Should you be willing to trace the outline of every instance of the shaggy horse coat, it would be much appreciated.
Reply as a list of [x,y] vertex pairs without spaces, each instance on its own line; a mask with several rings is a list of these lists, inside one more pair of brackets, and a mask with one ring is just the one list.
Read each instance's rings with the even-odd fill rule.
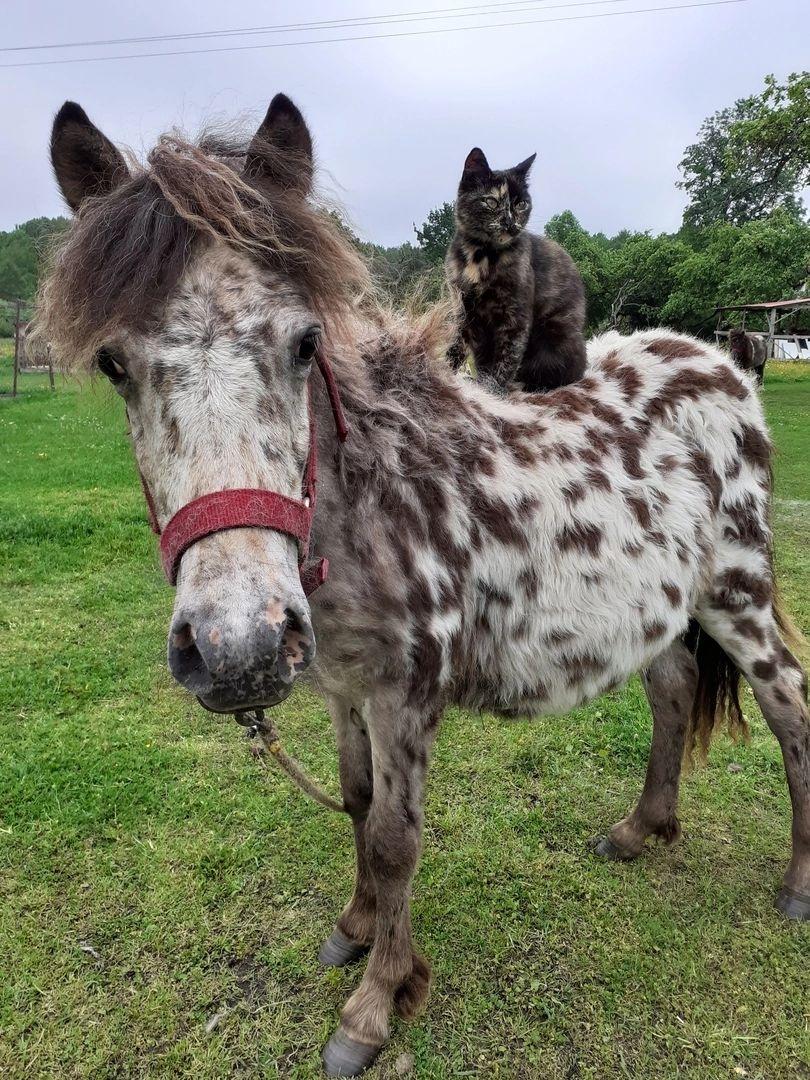
[[[712,346],[666,331],[604,336],[589,345],[589,370],[579,384],[536,395],[495,396],[446,367],[439,323],[393,317],[362,298],[366,269],[332,222],[310,204],[311,142],[300,112],[279,94],[256,138],[238,157],[221,147],[163,139],[143,169],[132,170],[77,106],[65,106],[54,124],[53,159],[64,192],[80,210],[45,287],[41,312],[49,339],[73,362],[97,366],[111,379],[126,403],[135,453],[162,525],[188,500],[222,488],[259,487],[298,497],[312,422],[317,424],[320,490],[314,525],[314,549],[332,563],[328,581],[305,601],[291,538],[269,530],[235,529],[202,539],[183,555],[170,634],[169,663],[179,683],[236,711],[279,698],[272,671],[291,629],[312,657],[311,672],[329,704],[338,744],[343,795],[354,824],[357,853],[356,889],[320,955],[325,963],[344,963],[371,949],[368,965],[323,1055],[329,1075],[354,1075],[368,1065],[388,1036],[390,1011],[409,1017],[428,995],[429,966],[411,941],[410,892],[419,852],[425,777],[437,724],[449,703],[511,715],[565,711],[617,685],[641,668],[655,726],[641,801],[598,846],[604,856],[633,858],[652,834],[674,839],[680,763],[694,740],[704,745],[725,710],[740,725],[735,679],[744,673],[782,750],[793,807],[793,852],[777,903],[792,918],[810,916],[810,730],[804,673],[786,645],[775,596],[769,520],[771,447],[760,404],[749,378]],[[311,335],[321,332],[334,367],[352,434],[338,447],[325,389],[311,372]]]

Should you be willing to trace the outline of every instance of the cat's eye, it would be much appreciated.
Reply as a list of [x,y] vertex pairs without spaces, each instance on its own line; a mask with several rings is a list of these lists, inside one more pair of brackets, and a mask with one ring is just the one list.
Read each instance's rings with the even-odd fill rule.
[[515,203],[515,208],[518,212],[522,212],[527,209],[528,203],[524,200],[520,200]]
[[485,206],[490,209],[496,209],[499,205],[499,200],[494,197],[486,197],[483,201]]
[[315,356],[318,348],[320,333],[319,329],[313,329],[304,334],[299,343],[295,355],[295,361],[297,365],[304,366],[310,364],[312,360]]
[[121,384],[127,379],[127,373],[125,367],[121,364],[115,353],[110,348],[102,347],[96,355],[96,364],[99,371],[103,374],[114,384]]

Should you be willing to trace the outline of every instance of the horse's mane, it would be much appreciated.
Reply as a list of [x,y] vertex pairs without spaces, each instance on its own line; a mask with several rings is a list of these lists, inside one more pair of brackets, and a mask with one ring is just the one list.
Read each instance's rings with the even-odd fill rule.
[[193,249],[207,238],[221,241],[293,279],[328,324],[337,325],[374,294],[368,267],[336,218],[293,188],[243,174],[247,140],[208,134],[193,143],[175,132],[162,136],[142,166],[131,160],[131,177],[107,195],[86,199],[54,253],[40,293],[38,321],[66,368],[88,367],[95,350],[118,329],[147,329],[183,273]]

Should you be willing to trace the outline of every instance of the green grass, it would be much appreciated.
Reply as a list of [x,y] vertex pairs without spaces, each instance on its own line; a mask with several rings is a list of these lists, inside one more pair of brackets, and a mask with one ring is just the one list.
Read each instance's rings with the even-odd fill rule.
[[[232,722],[205,714],[171,685],[162,654],[172,595],[159,573],[118,401],[102,387],[58,383],[54,394],[24,376],[22,397],[0,401],[0,884],[0,1074],[4,1077],[318,1077],[319,1051],[360,971],[320,971],[314,955],[352,888],[352,846],[347,822],[303,799],[282,776],[259,768]],[[810,1077],[810,927],[785,924],[771,906],[789,851],[789,806],[779,752],[746,696],[755,734],[747,747],[717,741],[707,766],[685,780],[681,810],[685,839],[629,865],[604,864],[587,855],[586,840],[628,811],[640,789],[651,729],[637,682],[566,718],[512,724],[452,711],[441,729],[429,786],[425,851],[414,889],[415,935],[434,963],[434,986],[426,1014],[410,1025],[399,1024],[372,1077],[393,1077],[398,1055],[412,1053],[417,1078],[500,1077],[512,1080]],[[804,630],[810,623],[810,369],[773,366],[764,397],[777,444],[777,554],[783,591]],[[337,763],[322,703],[304,690],[278,712],[287,744],[315,774],[334,784]],[[216,1013],[225,1014],[210,1035],[205,1025]]]

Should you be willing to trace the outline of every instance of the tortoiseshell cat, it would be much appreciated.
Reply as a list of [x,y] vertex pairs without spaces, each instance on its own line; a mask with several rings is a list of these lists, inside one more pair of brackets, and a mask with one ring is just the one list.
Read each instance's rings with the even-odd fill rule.
[[535,154],[513,168],[503,171],[491,170],[483,152],[475,147],[466,158],[456,203],[456,231],[447,253],[445,266],[448,282],[456,303],[460,334],[447,355],[454,368],[463,363],[467,346],[472,352],[478,377],[504,389],[515,381],[527,391],[547,390],[579,379],[585,370],[586,358],[584,338],[585,294],[581,276],[569,254],[554,241],[524,231],[532,208],[527,179]]

